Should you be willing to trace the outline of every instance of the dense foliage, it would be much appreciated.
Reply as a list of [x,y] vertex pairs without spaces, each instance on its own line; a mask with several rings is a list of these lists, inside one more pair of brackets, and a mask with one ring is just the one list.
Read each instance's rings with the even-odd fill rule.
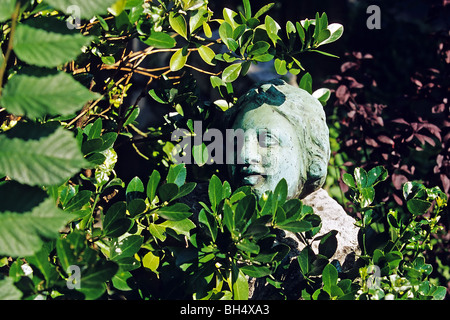
[[[313,91],[312,78],[300,62],[305,53],[319,54],[323,60],[336,57],[320,48],[339,39],[343,33],[343,25],[328,22],[328,15],[316,13],[315,18],[279,24],[269,14],[274,4],[263,5],[256,10],[245,0],[237,10],[225,9],[213,12],[205,0],[150,1],[128,0],[71,1],[67,0],[26,1],[6,0],[2,5],[0,16],[1,33],[0,72],[0,299],[87,299],[112,298],[144,299],[248,299],[248,277],[263,278],[278,290],[281,297],[292,297],[276,274],[285,267],[289,247],[275,240],[280,229],[301,234],[309,242],[321,229],[320,217],[298,199],[286,200],[287,186],[284,180],[258,201],[248,186],[233,190],[224,177],[223,169],[208,162],[208,147],[203,143],[192,146],[192,165],[174,164],[174,153],[181,153],[171,135],[177,128],[186,128],[188,136],[194,133],[194,120],[202,120],[204,130],[213,127],[216,120],[237,101],[238,91],[235,84],[247,74],[251,67],[272,61],[277,75],[301,74],[299,85],[326,104],[331,91],[323,88]],[[342,177],[354,205],[353,212],[361,229],[361,254],[353,269],[344,271],[331,259],[336,249],[335,232],[323,236],[317,255],[307,246],[297,258],[304,282],[296,294],[304,299],[444,299],[446,288],[430,281],[431,265],[426,263],[423,252],[432,246],[432,236],[441,228],[439,221],[447,202],[447,195],[437,187],[427,187],[422,183],[402,181],[400,200],[394,207],[375,201],[375,185],[382,186],[392,168],[381,160],[366,170],[360,167]],[[201,182],[206,182],[207,201],[197,201],[201,209],[197,212],[183,200],[190,197]],[[152,115],[159,120],[147,126],[138,103],[151,100]],[[440,131],[423,121],[415,127],[415,137],[431,142],[418,132],[424,127],[442,143]],[[215,99],[205,99],[205,89],[200,86],[205,77]],[[347,103],[338,87],[335,96],[342,104]],[[366,115],[350,124],[373,119]],[[350,150],[341,152],[350,157]]]

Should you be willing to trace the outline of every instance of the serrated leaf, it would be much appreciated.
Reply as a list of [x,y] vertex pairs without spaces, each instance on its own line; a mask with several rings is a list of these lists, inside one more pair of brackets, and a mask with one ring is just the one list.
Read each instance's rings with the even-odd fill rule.
[[17,257],[30,256],[40,250],[44,242],[48,239],[53,239],[57,237],[60,230],[74,217],[57,208],[53,199],[47,196],[47,194],[39,188],[26,186],[20,184],[12,181],[0,185],[0,199],[2,199],[0,206],[0,254],[3,255]]
[[13,179],[25,184],[34,185],[50,185],[61,184],[67,179],[71,177],[83,167],[89,164],[83,157],[79,149],[77,142],[73,136],[72,133],[62,128],[49,125],[41,125],[30,123],[20,123],[4,134],[0,134],[0,173],[8,176]]
[[72,60],[82,53],[81,48],[92,41],[94,37],[86,37],[75,31],[69,33],[66,24],[62,21],[53,18],[45,17],[47,18],[34,19],[18,24],[14,38],[14,51],[18,58],[30,64],[45,67],[55,67]]
[[70,115],[81,109],[85,103],[98,97],[98,94],[92,92],[87,89],[69,75],[63,72],[59,72],[38,76],[23,73],[16,75],[9,80],[5,86],[2,93],[1,104],[11,113],[17,115],[25,115],[30,118],[41,118],[47,115]]
[[187,60],[187,53],[184,52],[187,51],[183,49],[185,48],[180,48],[173,54],[170,60],[170,70],[173,71],[177,71],[183,68]]
[[78,17],[89,19],[97,15],[102,14],[106,14],[108,8],[118,1],[116,0],[98,0],[94,1],[90,0],[46,0],[46,3],[63,12],[69,15],[80,16]]

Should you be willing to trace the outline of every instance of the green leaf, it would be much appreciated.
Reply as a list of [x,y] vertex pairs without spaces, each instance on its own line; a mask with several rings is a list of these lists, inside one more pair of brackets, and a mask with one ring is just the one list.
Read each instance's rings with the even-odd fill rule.
[[161,185],[158,189],[158,193],[160,201],[164,202],[166,201],[170,201],[176,197],[178,193],[179,189],[177,185],[173,183],[168,183]]
[[0,12],[0,22],[4,22],[10,19],[11,19],[13,13],[15,9],[16,4],[16,0],[3,0],[2,3],[2,9]]
[[307,276],[312,269],[312,263],[314,259],[314,253],[310,247],[305,247],[300,253],[297,257],[297,258],[300,268],[301,271],[304,276]]
[[186,21],[183,15],[182,14],[171,11],[169,14],[169,21],[170,25],[173,29],[173,30],[186,39],[187,39],[187,26]]
[[276,3],[270,3],[264,6],[260,9],[258,11],[253,18],[257,19],[264,14],[270,10],[275,4]]
[[205,144],[205,143],[200,144],[202,145],[194,145],[192,148],[192,155],[194,159],[195,164],[196,164],[201,167],[202,166],[208,161],[208,150],[206,145]]
[[217,208],[217,206],[222,199],[222,193],[223,195],[222,187],[222,183],[218,177],[214,174],[211,178],[209,183],[208,190],[208,194],[211,205],[213,212],[216,212]]
[[14,284],[14,280],[10,277],[6,277],[6,278],[0,280],[0,300],[19,300],[21,299],[23,294],[22,291],[17,288]]
[[223,16],[225,21],[231,26],[233,30],[237,28],[238,27],[238,23],[236,22],[234,18],[237,16],[237,13],[232,10],[228,8],[224,8],[223,11]]
[[10,181],[0,185],[0,219],[0,255],[19,257],[30,256],[36,253],[47,239],[54,239],[59,235],[59,231],[74,217],[57,208],[53,199],[39,188],[21,185],[20,183]]
[[237,63],[229,66],[224,69],[222,75],[222,80],[225,82],[231,82],[235,81],[238,77],[242,68],[242,64],[241,63]]
[[237,43],[233,38],[233,29],[231,25],[227,22],[223,22],[219,27],[219,34],[222,41],[228,48],[230,51],[234,51],[237,47]]
[[157,170],[153,170],[153,171],[148,181],[146,190],[147,196],[150,202],[152,202],[155,197],[158,186],[161,178],[159,173]]
[[215,242],[217,237],[218,229],[217,223],[216,220],[212,214],[208,212],[204,209],[202,209],[198,215],[198,219],[199,223],[206,226],[208,231],[211,236],[213,242]]
[[141,37],[140,36],[141,41],[148,45],[152,47],[159,48],[167,49],[174,48],[176,45],[176,40],[168,34],[163,32],[160,32],[152,31],[147,38]]
[[186,175],[186,169],[185,164],[179,164],[177,165],[171,165],[167,176],[167,183],[174,183],[179,187],[180,187],[185,183]]
[[240,270],[235,266],[234,266],[232,274],[232,287],[233,299],[236,300],[248,300],[249,292],[249,287],[248,282],[243,272]]
[[342,36],[344,29],[342,25],[338,23],[333,23],[329,25],[328,25],[327,29],[329,30],[331,34],[326,40],[321,43],[321,45],[331,43],[336,41]]
[[191,220],[187,219],[184,219],[176,221],[168,220],[160,224],[163,228],[174,230],[177,234],[182,235],[189,237],[190,235],[190,230],[194,229],[196,226]]
[[277,224],[277,227],[281,229],[296,233],[299,233],[309,231],[313,229],[313,227],[311,223],[307,221],[294,221],[292,222],[286,222],[281,224]]
[[274,66],[276,71],[279,75],[285,75],[288,71],[286,67],[286,60],[281,60],[283,59],[276,58],[274,62]]
[[98,94],[92,92],[87,89],[69,75],[63,72],[59,72],[38,76],[24,73],[16,75],[9,80],[5,86],[2,93],[1,104],[11,113],[17,115],[25,115],[31,118],[41,118],[47,115],[70,115],[81,109],[84,104],[89,101],[98,98]]
[[339,58],[339,56],[334,55],[330,53],[314,49],[308,50],[311,52],[316,52],[323,55],[335,58]]
[[260,247],[255,243],[246,238],[244,238],[238,243],[237,243],[236,247],[240,250],[241,250],[250,254],[258,254],[260,250]]
[[243,0],[244,11],[244,15],[247,20],[251,18],[251,5],[249,0]]
[[158,268],[160,263],[160,259],[159,256],[154,255],[152,252],[148,252],[142,259],[142,263],[143,267],[152,270],[150,271],[156,272],[157,268]]
[[253,216],[256,206],[256,200],[254,196],[252,195],[248,195],[239,201],[235,211],[235,219],[236,227],[240,228],[241,230],[239,231],[243,232],[246,230],[242,230],[242,227],[246,225],[248,221]]
[[90,19],[96,15],[105,14],[107,13],[107,8],[113,5],[118,0],[98,0],[94,1],[90,0],[46,0],[46,3],[63,12],[68,15],[80,16],[81,18]]
[[133,276],[130,272],[124,271],[122,271],[117,273],[113,276],[111,280],[114,287],[120,290],[125,291],[129,291],[133,289],[131,285],[133,284]]
[[198,10],[192,15],[191,16],[189,20],[189,27],[191,34],[201,26],[203,25],[203,23],[207,21],[208,17],[208,13],[207,9],[201,8]]
[[127,202],[129,202],[134,199],[143,198],[144,198],[144,186],[142,182],[139,177],[135,176],[128,184],[126,190],[126,198]]
[[373,187],[365,187],[360,190],[360,194],[361,196],[360,201],[361,207],[366,208],[364,207],[368,207],[374,200],[375,196],[375,191]]
[[118,238],[114,239],[111,243],[110,252],[110,259],[114,261],[126,257],[133,257],[135,253],[139,250],[143,242],[144,238],[139,235],[131,235],[124,238]]
[[354,170],[354,176],[356,184],[359,190],[366,187],[367,185],[367,173],[363,168],[359,168],[359,167]]
[[13,179],[25,184],[34,185],[51,185],[60,184],[72,176],[88,163],[83,157],[79,149],[77,142],[73,136],[72,133],[62,128],[51,125],[42,125],[30,123],[19,123],[12,129],[0,135],[0,173],[8,176]]
[[259,56],[267,53],[270,47],[270,45],[268,42],[262,41],[258,41],[252,45],[249,46],[247,52],[250,55]]
[[126,217],[126,202],[116,202],[110,207],[104,216],[103,223],[103,230],[105,235],[111,237],[117,237],[123,234],[128,231],[131,226],[131,220]]
[[240,268],[240,270],[245,274],[251,277],[257,278],[267,276],[273,273],[272,272],[270,269],[270,268],[263,266],[247,265]]
[[116,0],[116,2],[109,7],[108,10],[109,12],[115,16],[119,16],[125,9],[127,0]]
[[177,203],[173,205],[160,208],[156,213],[160,216],[164,218],[164,219],[176,221],[184,219],[189,217],[193,214],[190,211],[189,213],[190,207],[185,204],[181,203]]
[[306,74],[302,76],[301,81],[300,79],[299,87],[305,90],[309,93],[312,94],[312,78],[310,74],[308,73],[306,73]]
[[427,201],[413,198],[407,201],[407,207],[410,213],[411,213],[416,216],[425,214],[430,207],[431,207],[431,203]]
[[313,97],[314,97],[319,100],[319,102],[323,105],[321,106],[325,106],[327,102],[331,95],[331,93],[330,89],[326,88],[320,88],[318,89],[312,93]]
[[331,230],[331,231],[321,237],[319,245],[319,253],[324,256],[330,259],[335,253],[337,248],[337,241],[336,236],[338,232],[339,231],[333,230]]
[[207,64],[211,65],[215,65],[216,64],[212,62],[215,56],[215,52],[210,48],[202,45],[202,46],[199,47],[198,50],[200,56]]
[[386,180],[388,175],[388,171],[382,166],[378,166],[373,168],[367,173],[367,186],[373,186],[382,181]]
[[324,290],[329,293],[330,293],[331,296],[331,287],[337,285],[338,276],[338,272],[336,268],[331,264],[327,264],[323,270],[322,275],[322,279],[324,286]]
[[140,214],[144,212],[147,206],[146,205],[145,201],[142,199],[132,199],[127,205],[127,210],[131,218],[133,218]]
[[266,16],[265,19],[265,26],[267,33],[269,37],[272,41],[275,46],[277,42],[277,41],[282,39],[278,36],[278,32],[281,28],[275,20],[269,16]]
[[177,71],[183,68],[187,60],[187,50],[183,49],[185,48],[180,48],[173,54],[170,60],[170,70],[173,71]]
[[348,173],[344,173],[342,178],[344,183],[352,189],[355,189],[356,183],[355,185],[355,181],[352,175]]
[[282,178],[278,183],[273,193],[274,198],[275,202],[273,204],[273,210],[275,210],[277,205],[282,205],[285,203],[287,196],[288,188],[287,183],[285,178]]
[[14,51],[18,58],[30,64],[45,67],[56,67],[74,59],[82,53],[81,48],[89,44],[93,39],[93,37],[86,37],[78,32],[69,30],[65,22],[51,17],[27,20],[26,22],[18,24],[14,38]]

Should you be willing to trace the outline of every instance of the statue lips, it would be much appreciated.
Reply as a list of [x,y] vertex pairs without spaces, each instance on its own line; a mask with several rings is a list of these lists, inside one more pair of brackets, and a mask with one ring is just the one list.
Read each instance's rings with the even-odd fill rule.
[[264,174],[263,170],[258,170],[257,168],[249,167],[245,167],[241,170],[240,174],[241,178],[245,185],[255,186],[262,183],[268,175]]

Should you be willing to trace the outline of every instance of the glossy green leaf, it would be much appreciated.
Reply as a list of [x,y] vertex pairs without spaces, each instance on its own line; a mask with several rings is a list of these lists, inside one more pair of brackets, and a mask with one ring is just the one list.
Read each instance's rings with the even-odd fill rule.
[[407,207],[410,213],[411,213],[416,216],[425,214],[431,206],[431,203],[427,201],[413,198],[407,201]]
[[156,272],[157,268],[158,268],[160,263],[160,259],[159,256],[154,255],[152,252],[148,252],[142,259],[142,263],[143,267],[152,270],[150,271]]
[[276,71],[279,75],[285,75],[288,71],[286,65],[286,60],[281,60],[283,59],[276,58],[274,62],[274,66]]
[[169,48],[167,49],[174,48],[176,45],[176,40],[168,34],[163,32],[158,32],[152,31],[148,36],[147,38],[142,38],[141,36],[141,41],[148,45],[152,47],[159,48]]
[[189,213],[190,207],[185,204],[181,203],[177,203],[173,205],[160,208],[157,212],[158,215],[164,218],[164,219],[178,221],[189,217],[193,214],[190,212]]
[[268,12],[275,4],[276,3],[270,3],[266,5],[265,5],[260,9],[257,12],[254,16],[253,18],[257,19],[263,15],[264,14]]
[[353,189],[356,187],[355,181],[352,175],[348,173],[344,173],[342,178],[344,183],[348,186]]
[[208,231],[211,236],[213,242],[215,242],[217,237],[218,231],[217,221],[216,220],[212,214],[208,212],[204,209],[202,209],[199,214],[198,216],[198,220],[200,224],[206,226]]
[[98,94],[92,92],[87,89],[69,75],[63,72],[56,73],[45,73],[39,76],[24,73],[18,74],[11,78],[5,86],[2,93],[1,104],[11,113],[17,115],[25,115],[31,118],[41,118],[47,115],[70,115],[81,109],[85,103],[98,97]]
[[202,26],[204,22],[206,22],[208,17],[208,13],[207,9],[201,8],[198,10],[192,15],[191,16],[189,20],[189,28],[191,33],[195,31],[200,27]]
[[326,103],[330,97],[331,96],[331,92],[330,89],[326,88],[320,88],[315,91],[314,91],[312,95],[317,99],[318,99],[320,103],[324,106],[326,105]]
[[182,235],[189,237],[190,235],[190,230],[194,229],[196,226],[191,220],[187,219],[184,219],[176,221],[170,220],[168,220],[160,224],[162,226],[167,229],[169,229],[174,230],[177,234]]
[[153,171],[148,181],[146,190],[147,196],[151,203],[155,197],[157,189],[161,178],[159,173],[157,170],[153,170]]
[[238,63],[237,64],[233,64],[225,68],[222,74],[222,80],[225,82],[231,82],[235,81],[238,77],[240,73],[242,68],[242,64]]
[[124,238],[118,238],[114,239],[111,243],[110,250],[110,259],[114,261],[126,257],[131,257],[135,255],[140,248],[143,242],[144,238],[139,235],[131,235]]
[[186,177],[186,173],[187,175],[185,164],[179,164],[177,165],[171,165],[167,176],[167,183],[173,183],[180,187],[185,183]]
[[223,16],[225,21],[231,26],[233,30],[237,27],[238,27],[238,23],[235,20],[236,15],[237,17],[237,13],[232,10],[228,8],[224,8],[223,11]]
[[337,41],[342,35],[344,31],[344,27],[341,24],[337,23],[333,23],[329,25],[328,25],[327,29],[329,30],[331,34],[326,40],[321,43],[321,45],[331,43]]
[[168,183],[161,185],[158,189],[158,193],[160,201],[164,202],[165,201],[170,201],[176,197],[178,193],[179,189],[177,185],[173,183]]
[[209,183],[208,190],[208,194],[211,205],[212,210],[216,213],[217,206],[222,199],[222,193],[223,195],[222,187],[222,183],[218,177],[214,174],[211,178]]
[[366,187],[367,185],[367,172],[362,168],[359,167],[354,170],[354,176],[357,188],[361,190],[361,189]]
[[373,186],[382,181],[386,180],[388,175],[388,173],[386,169],[382,166],[378,166],[373,168],[367,173],[367,185],[369,186]]
[[243,232],[242,228],[248,221],[252,216],[254,213],[256,206],[256,200],[254,196],[252,195],[248,195],[239,201],[235,211],[235,221],[236,227],[240,226],[241,230],[239,231]]
[[308,73],[306,73],[306,74],[302,76],[301,81],[300,79],[299,87],[305,90],[309,93],[312,94],[312,78],[310,74]]
[[203,61],[210,65],[214,65],[216,64],[212,62],[215,57],[215,53],[210,47],[204,46],[200,46],[198,49],[199,54]]
[[322,275],[322,279],[324,286],[324,290],[330,293],[331,287],[337,285],[338,276],[338,272],[336,268],[331,264],[327,264],[323,270]]
[[320,240],[319,247],[319,253],[324,256],[330,259],[335,253],[338,245],[336,237],[338,231],[334,230],[331,230],[331,231],[322,236]]
[[243,0],[244,11],[244,15],[247,20],[251,18],[251,13],[252,15],[251,9],[251,5],[249,0]]
[[232,287],[233,299],[236,300],[248,300],[249,294],[249,287],[247,279],[244,273],[240,270],[235,267],[235,270],[233,270],[232,274]]
[[194,159],[195,164],[196,164],[201,167],[202,166],[207,163],[209,157],[208,156],[208,150],[206,145],[204,144],[206,143],[203,143],[199,145],[194,145],[192,148],[192,155]]
[[170,70],[173,71],[177,71],[183,68],[186,63],[187,59],[187,50],[183,49],[185,48],[180,48],[173,54],[170,60]]
[[277,42],[277,41],[282,39],[278,36],[278,32],[281,28],[275,20],[269,16],[266,16],[265,19],[265,26],[267,33],[269,37],[272,41],[275,46]]
[[126,198],[127,202],[129,202],[134,199],[140,198],[144,198],[144,186],[140,178],[136,176],[128,183],[126,190]]
[[173,29],[173,30],[186,39],[187,39],[187,26],[186,21],[183,15],[182,14],[171,11],[169,14],[169,21],[170,25]]
[[294,221],[292,222],[288,222],[280,224],[277,225],[278,228],[292,232],[297,233],[299,233],[309,231],[313,229],[313,227],[311,223],[307,221]]
[[314,253],[310,247],[305,247],[300,253],[297,257],[297,258],[300,268],[301,271],[304,276],[307,276],[312,269],[312,263],[314,260]]
[[8,176],[22,183],[32,185],[53,185],[60,184],[75,174],[83,167],[89,164],[83,157],[76,141],[71,132],[59,127],[51,125],[42,125],[30,123],[19,123],[12,129],[0,135],[0,173]]
[[247,51],[249,55],[259,56],[260,55],[266,54],[270,47],[270,44],[264,41],[259,41],[249,46]]

